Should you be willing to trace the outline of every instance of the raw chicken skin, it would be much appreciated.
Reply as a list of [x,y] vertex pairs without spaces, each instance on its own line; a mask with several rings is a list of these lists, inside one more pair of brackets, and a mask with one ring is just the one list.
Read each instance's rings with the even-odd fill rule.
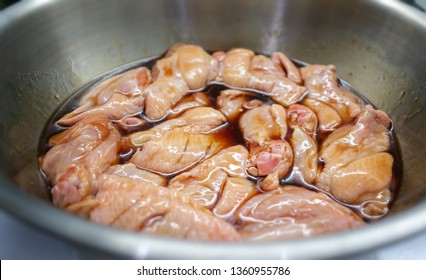
[[85,118],[101,114],[112,120],[119,120],[124,117],[137,114],[143,110],[145,98],[143,90],[151,81],[150,71],[144,67],[140,67],[115,76],[106,80],[91,90],[82,99],[78,108],[62,117],[57,123],[60,125],[72,125]]
[[140,148],[136,152],[130,161],[139,167],[150,171],[162,174],[166,176],[174,175],[179,172],[183,172],[203,160],[210,157],[218,152],[223,148],[227,146],[228,141],[223,139],[220,135],[213,133],[209,134],[195,133],[187,132],[185,127],[178,127],[164,133],[161,138],[155,138],[147,142]]
[[[382,199],[390,199],[388,194],[392,176],[393,157],[388,152],[390,145],[390,139],[389,132],[390,120],[384,112],[374,109],[368,104],[359,115],[354,124],[344,126],[329,135],[324,141],[319,154],[320,158],[324,163],[324,167],[317,179],[316,186],[329,192],[337,199],[345,203],[358,204],[373,200],[382,205],[379,210],[375,209],[370,211],[366,210],[371,215],[380,215],[387,212],[386,203],[389,201],[382,201]],[[374,207],[373,203],[369,202],[370,207]]]
[[179,238],[185,238],[197,240],[211,240],[234,241],[240,240],[239,234],[235,230],[232,225],[216,217],[209,211],[205,209],[181,192],[173,190],[149,183],[143,183],[129,178],[116,175],[105,174],[100,177],[100,188],[96,198],[101,202],[90,214],[90,219],[94,222],[119,228],[163,236]]
[[361,112],[360,100],[353,94],[344,88],[339,86],[335,65],[311,65],[300,69],[302,76],[305,82],[305,85],[308,90],[308,94],[307,98],[313,99],[325,103],[334,109],[341,117],[342,121],[346,122],[356,117]]
[[318,149],[316,140],[317,117],[310,109],[302,105],[296,104],[289,107],[287,111],[289,117],[288,118],[293,131],[290,141],[293,151],[294,161],[292,174],[293,178],[291,178],[297,182],[303,181],[303,183],[312,184],[314,183],[317,175],[318,163]]
[[142,129],[148,125],[148,122],[140,117],[134,116],[127,116],[129,117],[125,117],[120,120],[115,122],[115,124],[122,134],[126,135],[130,133],[142,130]]
[[338,113],[333,108],[326,104],[320,101],[311,98],[307,98],[302,101],[303,105],[309,108],[316,114],[318,121],[318,133],[321,139],[330,133],[334,131],[342,125],[342,119]]
[[129,136],[131,144],[135,147],[140,147],[152,139],[156,138],[160,138],[167,132],[175,128],[185,128],[187,132],[196,133],[203,133],[207,134],[225,123],[226,119],[221,112],[209,107],[201,107],[188,110],[179,117],[174,119],[168,120],[161,123],[148,130],[138,132],[134,133]]
[[247,170],[252,176],[267,176],[259,182],[261,188],[265,191],[269,191],[275,189],[279,186],[279,179],[286,175],[290,169],[293,162],[293,154],[290,145],[285,139],[287,132],[287,114],[283,106],[277,104],[269,105],[266,104],[247,111],[240,117],[239,125],[245,140],[250,145],[250,153]]
[[130,136],[131,141],[138,149],[130,161],[135,164],[140,168],[166,175],[170,175],[187,170],[199,162],[214,155],[222,149],[228,146],[228,140],[221,137],[220,132],[216,133],[212,130],[225,123],[226,120],[220,112],[214,109],[201,107],[193,109],[187,111],[179,118],[167,121],[149,130],[137,133]]
[[285,69],[288,78],[297,84],[301,84],[302,83],[302,79],[299,68],[297,68],[294,64],[286,55],[281,52],[273,52],[271,56],[271,58],[274,63],[277,67],[281,66]]
[[[299,70],[283,53],[274,53],[272,59],[262,55],[255,55],[253,51],[246,49],[238,48],[225,52],[217,52],[212,55],[219,61],[219,74],[216,80],[223,83],[228,86],[239,88],[247,88],[262,91],[276,102],[284,106],[288,106],[302,100],[305,94],[306,88],[297,84],[301,82]],[[288,72],[286,76],[284,69]]]
[[166,116],[168,112],[178,101],[188,93],[189,89],[185,82],[182,78],[175,76],[161,76],[152,84],[146,88],[145,92],[146,96],[145,107],[145,116],[152,121],[157,121],[162,120]]
[[254,98],[253,94],[248,92],[237,90],[223,90],[217,98],[217,108],[226,116],[227,120],[234,123],[237,122],[241,114],[246,110],[262,105],[263,102],[259,100],[253,99]]
[[239,125],[245,140],[250,144],[254,143],[260,145],[262,145],[270,141],[279,139],[284,140],[287,133],[287,117],[285,109],[280,105],[275,104],[271,105],[266,105],[266,104],[247,111],[242,115],[239,121]]
[[167,183],[167,179],[164,177],[154,173],[144,170],[137,168],[133,163],[128,163],[123,165],[115,165],[108,168],[104,173],[105,174],[118,175],[122,177],[126,177],[139,182],[156,186],[166,187]]
[[326,195],[305,189],[300,187],[287,186],[271,192],[255,195],[236,211],[235,215],[237,223],[240,227],[238,231],[240,233],[243,240],[257,241],[278,240],[316,236],[334,232],[346,230],[363,226],[364,222],[350,210],[332,200]]
[[317,144],[315,140],[300,128],[296,126],[293,131],[290,141],[293,151],[294,158],[293,159],[294,163],[293,168],[293,179],[309,184],[314,184],[317,175],[318,163],[318,157]]
[[289,107],[287,111],[289,122],[292,127],[299,127],[303,131],[310,136],[314,138],[316,137],[316,133],[318,122],[317,117],[314,112],[307,107],[299,104],[296,104]]
[[[238,145],[227,148],[221,151],[217,154],[194,167],[194,168],[177,176],[170,181],[168,188],[181,191],[193,198],[199,204],[208,209],[214,209],[220,199],[224,187],[230,178],[241,178],[246,180],[246,163],[248,156],[248,151],[242,146]],[[218,213],[222,213],[227,212],[226,207],[233,208],[230,206],[222,205],[218,211]]]
[[[86,118],[78,122],[67,130],[52,137],[49,141],[53,146],[42,159],[41,164],[42,170],[51,181],[54,186],[51,191],[53,203],[58,206],[62,207],[66,207],[86,199],[91,199],[97,190],[97,177],[111,165],[117,163],[119,147],[120,136],[117,130],[113,127],[105,116],[99,115]],[[74,210],[82,207],[74,206]],[[84,212],[89,211],[86,208]]]
[[200,47],[193,45],[177,44],[169,49],[164,58],[158,60],[155,65],[153,71],[153,76],[154,82],[145,89],[146,98],[145,109],[145,115],[152,120],[160,120],[168,114],[170,109],[183,97],[187,94],[189,90],[195,90],[203,87],[216,78],[218,70],[218,66],[217,61]]
[[212,211],[215,216],[220,217],[233,223],[237,222],[233,218],[234,212],[249,199],[253,196],[259,193],[256,187],[254,182],[242,177],[228,177],[226,182],[222,189],[221,194],[215,206]]
[[171,119],[181,116],[180,115],[188,110],[200,107],[212,107],[212,102],[210,98],[207,93],[203,92],[197,92],[192,94],[191,94],[184,97],[171,109],[169,114],[166,118]]

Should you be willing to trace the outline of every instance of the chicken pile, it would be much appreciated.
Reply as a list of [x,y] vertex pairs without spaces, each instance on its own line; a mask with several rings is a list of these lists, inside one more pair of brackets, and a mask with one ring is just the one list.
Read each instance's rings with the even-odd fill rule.
[[394,159],[390,152],[390,120],[387,114],[361,102],[359,98],[340,85],[333,65],[314,65],[298,68],[283,53],[275,52],[269,57],[240,48],[210,54],[197,45],[179,44],[171,47],[165,55],[157,60],[152,70],[140,67],[109,78],[90,90],[82,99],[78,108],[59,119],[56,124],[67,128],[49,139],[50,150],[40,158],[41,169],[51,184],[52,201],[57,206],[86,217],[96,223],[155,235],[200,240],[217,240],[226,241],[286,239],[313,236],[359,227],[365,224],[362,217],[379,217],[386,213],[391,200]]

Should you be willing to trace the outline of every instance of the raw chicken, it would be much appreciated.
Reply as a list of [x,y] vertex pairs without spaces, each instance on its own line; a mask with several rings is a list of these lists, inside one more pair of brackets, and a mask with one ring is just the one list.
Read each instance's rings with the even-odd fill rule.
[[304,80],[306,88],[308,89],[308,98],[314,99],[322,102],[333,108],[340,116],[343,122],[346,122],[356,117],[361,112],[360,100],[353,94],[344,88],[339,86],[335,65],[311,65],[306,67],[301,68],[301,73]]
[[391,183],[392,175],[393,157],[388,152],[390,145],[390,139],[389,132],[390,120],[384,112],[374,109],[368,104],[359,115],[354,124],[344,126],[332,133],[324,140],[319,154],[320,158],[324,163],[324,168],[317,179],[316,186],[330,193],[337,199],[345,203],[358,204],[366,202],[371,209],[364,210],[370,215],[380,215],[387,212],[386,204],[389,197],[389,188]]
[[247,171],[250,175],[258,177],[266,176],[259,181],[260,188],[264,191],[269,191],[278,188],[280,178],[283,178],[290,170],[293,160],[293,153],[290,144],[284,140],[272,140],[261,146],[255,145],[250,145],[250,153]]
[[209,107],[201,107],[188,110],[179,117],[174,119],[168,120],[161,123],[148,130],[134,133],[129,136],[131,142],[134,147],[140,147],[152,139],[156,138],[160,138],[167,132],[175,128],[186,128],[186,132],[197,133],[209,133],[225,123],[226,119],[221,112]]
[[222,218],[233,223],[235,223],[234,215],[235,211],[249,199],[253,196],[259,193],[256,187],[254,182],[242,177],[228,177],[226,182],[222,189],[221,194],[215,206],[212,211],[215,216]]
[[[270,57],[240,48],[208,54],[200,45],[175,44],[157,61],[152,70],[140,67],[104,80],[83,97],[78,108],[59,119],[55,125],[68,126],[66,130],[49,139],[50,149],[40,160],[41,169],[50,181],[53,204],[88,218],[99,224],[155,235],[209,241],[258,241],[308,237],[356,228],[365,225],[361,218],[378,218],[387,213],[392,196],[394,159],[390,153],[390,118],[383,112],[363,105],[360,99],[340,84],[334,65],[311,65],[300,69],[283,53],[274,51]],[[360,216],[351,211],[352,206]]]
[[289,107],[287,111],[289,123],[292,128],[298,127],[304,132],[313,138],[317,137],[316,136],[316,132],[318,123],[317,117],[314,112],[307,107],[299,104],[296,104]]
[[91,90],[82,99],[78,108],[62,117],[57,123],[60,125],[72,125],[85,118],[101,114],[112,120],[119,120],[124,117],[137,114],[143,110],[145,98],[143,90],[151,81],[150,71],[144,67],[140,67],[115,76],[106,80]]
[[322,235],[329,233],[346,230],[359,227],[364,225],[363,221],[349,209],[335,202],[325,195],[299,187],[287,186],[271,192],[255,195],[235,212],[237,223],[240,227],[239,232],[243,240],[257,241],[290,239]]
[[242,145],[238,145],[227,148],[221,151],[216,155],[206,160],[192,169],[177,176],[170,181],[168,188],[177,190],[183,192],[189,196],[195,201],[204,207],[211,210],[217,215],[221,217],[226,217],[247,199],[257,191],[253,183],[247,180],[246,167],[246,163],[248,156],[248,151]]
[[[297,84],[301,82],[299,70],[284,54],[275,52],[272,59],[262,55],[255,55],[253,51],[246,49],[238,48],[225,52],[217,52],[212,55],[219,61],[219,74],[216,80],[223,83],[228,86],[239,88],[248,88],[258,90],[263,92],[276,102],[284,106],[288,106],[302,100],[305,94],[306,88]],[[284,69],[288,72],[286,76]]]
[[115,165],[108,168],[104,173],[105,174],[117,175],[122,177],[126,177],[131,179],[142,183],[160,187],[165,187],[167,184],[167,179],[164,177],[154,173],[144,170],[137,168],[133,163],[128,163],[123,165]]
[[225,115],[228,121],[232,122],[236,122],[244,111],[260,106],[263,102],[254,98],[253,94],[248,92],[237,90],[223,90],[217,98],[217,106],[220,111]]
[[292,135],[290,139],[290,143],[293,149],[294,160],[292,178],[296,182],[301,183],[314,184],[317,175],[318,163],[318,151],[316,139],[317,117],[310,109],[302,105],[296,104],[289,107],[287,111],[289,117],[288,118],[293,131]]
[[279,139],[284,140],[287,133],[287,117],[285,109],[280,105],[276,104],[270,105],[266,104],[247,111],[242,115],[239,121],[239,125],[245,140],[250,144],[255,144],[262,145],[271,140],[275,140]]
[[126,135],[133,132],[139,131],[141,130],[148,125],[148,122],[140,117],[134,116],[127,116],[118,121],[114,122],[122,134]]
[[[111,165],[117,163],[120,138],[118,131],[114,128],[106,117],[102,115],[98,115],[82,119],[70,128],[63,132],[54,136],[50,140],[50,144],[54,146],[48,151],[41,161],[41,167],[46,176],[51,180],[53,187],[51,191],[53,203],[58,206],[63,207],[67,207],[78,202],[85,200],[90,200],[97,190],[97,178],[101,174]],[[76,211],[82,211],[86,214],[89,210],[80,205],[73,208]],[[93,205],[91,201],[89,204]]]
[[147,181],[143,182],[128,177],[110,174],[105,174],[100,177],[99,182],[100,188],[96,197],[99,201],[99,205],[90,212],[90,219],[94,222],[119,228],[163,236],[201,240],[210,240],[237,241],[241,238],[232,225],[216,217],[209,211],[205,209],[186,195],[181,192],[162,187]]
[[317,175],[318,163],[318,156],[317,145],[316,141],[299,127],[295,125],[292,135],[290,139],[290,143],[292,147],[294,156],[293,160],[294,162],[292,174],[292,178],[291,179],[298,183],[310,184],[314,183]]
[[169,114],[167,118],[172,119],[180,116],[180,115],[188,110],[195,108],[202,107],[212,107],[212,101],[208,95],[204,92],[198,92],[191,94],[184,97],[171,109]]
[[139,147],[130,161],[135,164],[140,168],[165,175],[172,175],[178,172],[184,171],[205,159],[210,157],[229,145],[229,139],[224,139],[220,134],[220,130],[213,131],[225,123],[226,119],[219,111],[208,107],[201,107],[186,111],[181,117],[164,122],[154,127],[149,130],[140,132],[130,135],[130,140],[134,147]]
[[178,101],[191,90],[200,89],[216,78],[218,70],[218,66],[217,61],[200,47],[193,45],[177,44],[169,49],[165,57],[157,61],[153,69],[153,76],[154,82],[144,90],[146,96],[145,109],[145,115],[152,120],[161,120]]
[[253,176],[267,176],[260,181],[260,186],[263,190],[267,191],[275,189],[279,186],[279,179],[286,175],[290,169],[293,161],[293,154],[290,145],[285,139],[287,132],[287,117],[285,109],[280,105],[276,104],[270,105],[265,104],[259,107],[254,108],[243,113],[239,121],[239,125],[245,140],[249,144],[250,152],[247,172]]
[[301,84],[302,83],[302,79],[300,71],[288,57],[284,54],[280,52],[273,52],[271,56],[271,58],[274,63],[277,67],[282,66],[286,72],[288,78],[297,84]]
[[307,98],[302,101],[303,105],[309,108],[316,114],[318,121],[318,133],[321,139],[330,133],[334,131],[342,125],[342,119],[338,113],[331,107],[325,103],[322,102],[315,99]]

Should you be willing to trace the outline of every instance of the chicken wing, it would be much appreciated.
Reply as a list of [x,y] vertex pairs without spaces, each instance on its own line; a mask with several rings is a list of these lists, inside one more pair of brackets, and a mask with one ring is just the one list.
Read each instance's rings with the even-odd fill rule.
[[363,210],[370,215],[380,215],[386,213],[387,209],[387,204],[390,198],[389,192],[392,176],[393,157],[388,152],[390,145],[390,138],[389,133],[390,119],[383,111],[375,110],[368,104],[359,115],[354,124],[347,125],[342,127],[331,134],[325,139],[320,150],[319,156],[324,163],[324,167],[317,179],[316,186],[330,193],[337,199],[343,202],[353,204],[358,204],[367,203],[370,209]]
[[202,107],[212,107],[212,101],[206,92],[197,92],[192,94],[191,94],[184,97],[171,109],[169,114],[166,118],[171,119],[181,116],[180,115],[188,110],[195,108]]
[[205,209],[182,192],[166,188],[147,182],[141,182],[130,178],[112,174],[105,174],[100,177],[99,182],[100,188],[96,197],[99,201],[99,205],[94,208],[90,214],[90,219],[94,222],[119,228],[163,236],[179,238],[185,238],[197,240],[210,240],[237,241],[241,238],[232,225],[216,217],[209,211]]
[[270,105],[266,104],[247,111],[240,117],[239,125],[245,140],[250,145],[250,153],[247,170],[250,175],[255,176],[267,176],[259,182],[261,188],[266,191],[276,189],[279,185],[279,179],[286,175],[290,169],[293,161],[293,154],[290,145],[285,139],[287,132],[287,117],[285,109],[280,105],[276,104]]
[[342,119],[338,113],[331,107],[325,103],[311,98],[307,98],[302,101],[303,105],[309,108],[316,114],[318,121],[318,133],[321,139],[322,139],[327,135],[334,131],[342,125]]
[[210,157],[229,145],[229,139],[224,139],[220,134],[219,130],[213,131],[226,122],[226,118],[216,109],[200,107],[186,111],[181,117],[164,122],[156,126],[149,130],[140,132],[130,135],[130,140],[134,147],[138,147],[136,152],[130,161],[135,164],[140,168],[166,175],[170,175],[187,170],[201,161]]
[[80,102],[80,107],[62,117],[57,123],[66,126],[72,125],[85,118],[101,114],[112,120],[119,120],[124,117],[141,113],[144,107],[145,97],[143,90],[151,81],[150,71],[144,67],[140,67],[115,76],[106,80],[91,90],[84,96]]
[[[170,181],[168,188],[184,192],[205,208],[215,211],[222,216],[227,214],[253,192],[256,192],[254,185],[247,180],[246,169],[246,163],[248,156],[248,152],[243,146],[237,145],[223,150],[214,156],[197,165],[192,169],[177,176]],[[237,185],[236,181],[227,182],[232,178],[238,178],[248,182],[244,187],[249,186],[244,193],[238,194],[229,194],[222,199],[221,197],[224,193],[225,185],[228,192],[232,192],[232,185]],[[242,190],[237,186],[235,190],[238,192]],[[236,203],[236,205],[231,205],[228,203]],[[228,198],[234,195],[234,199]],[[218,206],[218,210],[213,210]]]
[[363,226],[364,222],[355,214],[347,208],[331,200],[327,195],[308,190],[300,187],[287,186],[274,191],[255,195],[236,211],[235,216],[240,227],[238,231],[240,233],[243,240],[257,241],[272,240],[278,240],[316,236],[334,232],[341,231]]
[[220,94],[217,98],[217,107],[226,117],[228,121],[233,122],[237,122],[241,114],[246,110],[254,108],[259,106],[263,104],[260,100],[255,99],[252,93],[247,92],[238,90],[234,90],[228,89],[229,90],[224,90],[220,92]]
[[290,140],[290,143],[293,149],[294,160],[293,167],[292,179],[299,183],[312,184],[314,183],[317,175],[318,163],[318,151],[316,139],[317,117],[310,109],[302,105],[296,104],[289,107],[287,111],[290,124],[293,130]]
[[105,174],[117,175],[122,177],[126,177],[131,179],[142,183],[160,187],[165,187],[167,184],[167,179],[164,177],[154,173],[144,170],[137,168],[133,163],[128,163],[123,165],[120,164],[109,167],[104,173]]
[[[114,128],[106,117],[102,115],[98,115],[83,119],[67,130],[52,137],[50,140],[52,147],[41,160],[41,167],[46,176],[51,180],[53,187],[51,191],[53,203],[56,205],[64,208],[76,203],[93,197],[97,190],[97,177],[101,174],[111,165],[117,163],[120,138],[118,131]],[[73,210],[81,209],[81,207],[74,206]],[[84,212],[88,212],[87,208]]]
[[[212,55],[219,61],[219,74],[216,81],[222,82],[226,85],[238,88],[248,88],[262,91],[276,102],[284,106],[288,106],[302,100],[305,94],[306,88],[297,84],[301,82],[299,70],[284,54],[275,52],[272,59],[262,55],[255,55],[251,50],[238,48],[231,50],[226,53],[220,52]],[[287,69],[289,77],[283,69]]]
[[346,122],[356,117],[361,112],[360,100],[353,94],[344,88],[340,86],[337,77],[335,65],[312,65],[301,68],[301,75],[305,82],[305,85],[308,90],[308,95],[307,97],[324,103],[333,108],[340,116],[343,122]]
[[165,57],[157,61],[153,69],[153,83],[145,89],[146,98],[145,107],[145,115],[152,120],[160,120],[169,113],[169,111],[181,98],[187,94],[189,90],[195,90],[203,87],[216,78],[218,70],[218,66],[217,61],[200,47],[193,45],[177,44],[169,49]]
[[266,104],[247,111],[243,113],[239,121],[239,125],[245,140],[250,144],[254,143],[255,144],[262,145],[272,140],[285,139],[287,132],[287,117],[285,109],[280,105],[276,104],[270,105]]

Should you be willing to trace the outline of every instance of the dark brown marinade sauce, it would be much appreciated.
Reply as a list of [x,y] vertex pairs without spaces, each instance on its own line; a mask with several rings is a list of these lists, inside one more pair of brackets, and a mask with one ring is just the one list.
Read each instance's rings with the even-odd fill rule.
[[[41,135],[38,148],[38,157],[42,158],[52,146],[49,143],[50,137],[67,129],[68,127],[61,126],[56,123],[61,117],[77,108],[82,97],[101,82],[114,76],[135,68],[144,66],[151,70],[155,63],[161,56],[155,56],[125,65],[114,69],[94,79],[75,92],[71,97],[61,104],[48,120]],[[393,172],[390,189],[391,193],[391,200],[388,205],[389,209],[397,194],[399,185],[402,177],[402,159],[399,144],[397,139],[392,120],[391,119],[390,138],[390,148],[389,153],[394,157]],[[372,217],[362,213],[361,205],[353,205],[344,203],[334,198],[331,194],[320,189],[313,185],[300,180],[301,176],[296,176],[296,171],[292,171],[280,181],[281,185],[293,185],[303,187],[312,190],[325,193],[338,203],[344,205],[360,215],[365,221],[370,222],[378,219],[382,216]],[[217,141],[224,141],[226,146],[239,145],[237,144],[245,145],[245,142],[237,123],[228,122],[212,132],[217,137]],[[191,91],[189,95],[199,91],[203,91],[207,93],[212,102],[212,107],[216,109],[216,99],[222,90],[228,89],[232,88],[219,83],[213,83],[205,88]],[[377,109],[369,100],[347,82],[339,77],[339,84],[347,89],[361,100],[362,105],[370,104]],[[126,145],[121,145],[123,146],[119,156],[119,161],[122,165],[131,158],[135,151]],[[253,98],[258,99],[265,103],[273,104],[274,102],[260,91],[251,89],[233,88],[247,91],[254,93]],[[146,130],[160,123],[161,121],[148,122],[142,126],[139,130]],[[300,68],[310,64],[297,60],[293,60],[296,66]],[[39,168],[48,188],[52,187],[48,178],[44,175],[43,171]],[[258,178],[248,175],[248,179],[258,182]],[[178,174],[176,174],[165,177],[169,180]],[[321,139],[317,137],[318,146],[321,146]],[[146,120],[142,112],[138,117]],[[122,136],[127,136],[122,130],[118,129],[122,134]],[[323,163],[319,160],[318,164],[322,167]],[[292,135],[290,126],[289,131],[288,135]],[[263,192],[259,187],[258,191]]]

